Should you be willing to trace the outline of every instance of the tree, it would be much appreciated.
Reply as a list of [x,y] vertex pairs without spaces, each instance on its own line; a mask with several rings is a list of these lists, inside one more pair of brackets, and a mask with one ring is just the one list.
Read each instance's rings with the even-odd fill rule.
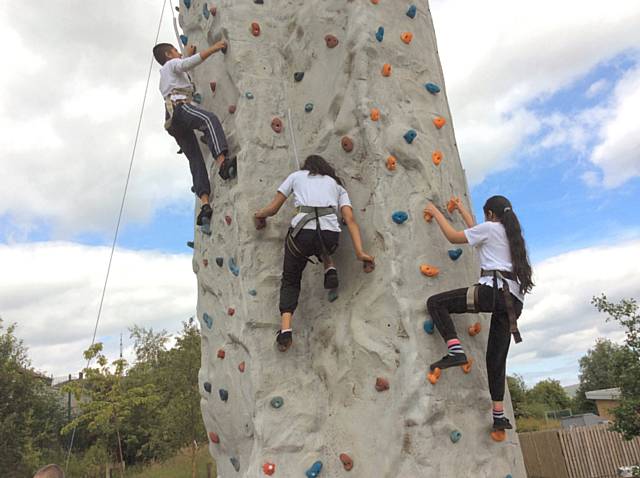
[[559,410],[569,408],[571,404],[571,400],[561,385],[559,381],[551,379],[547,379],[539,382],[530,390],[527,393],[527,402],[534,403],[543,404],[548,411],[553,410]]
[[623,299],[618,303],[610,302],[604,293],[599,297],[593,297],[592,303],[599,311],[608,314],[607,321],[612,320],[619,323],[625,330],[626,337],[624,346],[627,354],[627,359],[622,365],[619,380],[621,394],[620,405],[613,410],[615,418],[614,429],[620,432],[629,440],[640,435],[640,316],[637,303],[634,299]]
[[516,417],[525,416],[525,410],[524,410],[527,394],[527,388],[523,378],[519,375],[515,374],[514,376],[507,376],[507,383],[511,398],[514,414]]
[[161,354],[166,351],[166,344],[169,339],[169,333],[164,329],[155,334],[152,328],[148,329],[135,325],[129,328],[130,338],[134,338],[134,348],[136,355],[136,359],[138,363],[143,363],[152,365],[157,364]]

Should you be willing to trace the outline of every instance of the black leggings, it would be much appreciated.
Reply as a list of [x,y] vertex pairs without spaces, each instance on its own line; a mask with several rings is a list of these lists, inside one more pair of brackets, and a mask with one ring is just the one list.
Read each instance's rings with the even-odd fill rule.
[[[486,285],[479,285],[478,295],[477,312],[491,312],[491,322],[486,355],[486,363],[490,393],[493,401],[502,401],[504,396],[506,373],[506,361],[510,343],[510,326],[502,291],[496,291],[494,304],[494,288]],[[427,302],[427,309],[436,327],[446,342],[458,337],[450,313],[467,313],[467,288],[461,288],[430,296]],[[516,316],[519,317],[522,311],[523,303],[512,295]]]
[[[320,258],[322,254],[322,246],[316,230],[302,229],[297,235],[294,241],[300,253],[293,253],[285,240],[283,270],[280,293],[280,301],[279,305],[280,313],[288,312],[293,313],[297,307],[300,290],[300,286],[303,272],[308,262],[306,258],[315,255]],[[339,232],[323,230],[321,232],[322,238],[328,254],[332,254],[338,248]]]

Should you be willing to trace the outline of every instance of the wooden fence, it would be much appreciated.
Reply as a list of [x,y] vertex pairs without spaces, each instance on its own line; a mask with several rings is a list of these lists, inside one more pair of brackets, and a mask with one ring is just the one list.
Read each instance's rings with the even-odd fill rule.
[[630,441],[624,440],[620,434],[609,430],[607,425],[598,425],[589,427],[577,427],[568,429],[521,433],[519,436],[527,473],[529,478],[616,478],[618,467],[640,464],[640,437]]

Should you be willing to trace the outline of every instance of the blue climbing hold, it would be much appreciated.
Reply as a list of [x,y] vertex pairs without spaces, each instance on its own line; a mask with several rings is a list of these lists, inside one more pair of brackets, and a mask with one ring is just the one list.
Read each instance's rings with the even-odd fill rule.
[[193,96],[193,101],[199,104],[201,104],[203,100],[202,95],[199,93],[195,93]]
[[392,219],[394,223],[398,224],[402,224],[408,220],[408,214],[404,211],[394,211],[392,215]]
[[433,83],[426,83],[425,86],[428,92],[435,95],[441,91],[441,88],[437,85]]
[[414,18],[415,18],[417,11],[417,9],[416,5],[411,5],[408,9],[406,13],[407,16],[413,19]]
[[282,397],[277,396],[277,397],[272,398],[272,399],[270,402],[271,406],[276,409],[278,409],[282,407],[284,403],[284,401]]
[[204,313],[203,316],[203,320],[209,329],[211,329],[213,324],[213,319],[206,313]]
[[375,35],[377,41],[382,42],[384,37],[384,27],[380,26],[377,31]]
[[202,13],[205,19],[208,19],[210,15],[210,12],[206,3],[204,3],[203,6]]
[[219,395],[221,400],[225,402],[228,400],[228,395],[229,397],[228,391],[224,389],[219,389]]
[[235,258],[231,257],[228,262],[229,266],[229,269],[235,276],[239,276],[240,271],[239,268],[236,263]]
[[248,291],[249,295],[254,296],[254,297],[257,296],[257,291],[255,289],[251,289]]
[[188,42],[188,36],[187,36],[183,34],[179,36],[181,43],[186,46]]
[[305,106],[305,111],[308,113],[312,111],[313,111],[314,107],[313,103],[307,103]]
[[452,249],[448,251],[448,254],[451,259],[455,261],[462,255],[463,251],[461,248],[456,248],[458,249]]
[[232,457],[231,456],[230,461],[236,472],[239,472],[240,468],[240,464],[239,460],[235,457]]
[[254,95],[250,92],[248,90],[245,94],[245,97],[250,100],[253,99],[254,99]]
[[183,2],[186,8],[189,9],[191,5],[191,0],[183,0]]
[[320,473],[322,469],[323,465],[321,461],[316,461],[306,472],[306,476],[309,478],[316,478]]
[[187,246],[193,249],[194,249],[195,246],[194,241],[187,241]]
[[462,437],[462,433],[459,431],[455,430],[451,432],[450,437],[450,438],[453,443],[457,443]]
[[415,139],[417,137],[417,133],[415,130],[411,129],[405,133],[403,137],[408,144],[412,144],[412,143]]
[[513,475],[509,474],[508,475],[507,474],[505,478],[512,478],[512,476]]
[[434,323],[432,320],[428,319],[427,321],[426,319],[423,325],[424,332],[430,335],[432,335],[434,332]]
[[216,260],[216,264],[220,267],[224,266],[223,265],[224,260],[223,257],[216,257],[215,262]]
[[211,393],[212,388],[211,383],[207,382],[204,383],[204,388],[207,393]]

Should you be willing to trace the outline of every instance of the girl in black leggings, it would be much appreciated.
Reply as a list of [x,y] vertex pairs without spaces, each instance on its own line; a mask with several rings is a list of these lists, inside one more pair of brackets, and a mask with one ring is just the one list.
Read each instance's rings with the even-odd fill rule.
[[506,360],[512,332],[517,342],[521,340],[515,323],[522,310],[524,297],[533,287],[532,272],[519,222],[510,202],[504,196],[493,196],[487,200],[483,208],[486,222],[476,226],[472,216],[459,199],[453,199],[457,208],[468,228],[463,231],[456,231],[441,212],[430,202],[424,212],[431,215],[437,222],[446,238],[453,244],[468,243],[476,248],[481,266],[481,276],[478,284],[470,288],[462,288],[440,293],[430,297],[427,302],[427,309],[448,347],[448,354],[430,366],[442,369],[467,363],[467,357],[458,337],[450,313],[492,312],[486,357],[489,387],[493,405],[493,429],[498,430],[512,429],[511,425],[504,414],[503,400],[505,387]]

